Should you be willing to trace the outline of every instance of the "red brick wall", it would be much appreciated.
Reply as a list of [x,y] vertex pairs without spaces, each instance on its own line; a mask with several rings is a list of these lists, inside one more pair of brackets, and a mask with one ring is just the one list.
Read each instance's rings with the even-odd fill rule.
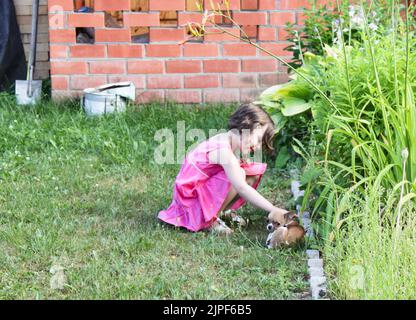
[[[286,70],[280,63],[251,46],[226,35],[206,35],[202,43],[178,43],[186,37],[184,25],[188,22],[201,20],[201,13],[186,11],[185,0],[149,0],[149,12],[130,12],[130,0],[95,0],[95,13],[74,13],[74,0],[49,0],[50,50],[53,98],[77,95],[85,88],[118,81],[133,81],[137,89],[137,102],[144,103],[154,100],[172,100],[185,103],[225,102],[249,101],[256,98],[261,90],[269,86],[287,81]],[[290,59],[289,52],[282,50],[288,44],[285,40],[284,24],[288,21],[300,23],[302,7],[308,4],[308,0],[230,0],[234,19],[244,26],[258,26],[258,43],[279,56]],[[123,28],[105,28],[104,11],[117,10],[123,11]],[[76,27],[95,27],[95,44],[76,43]],[[131,42],[131,27],[149,26],[150,32],[149,43],[141,44]],[[160,10],[175,10],[178,14],[178,26],[161,26],[159,20]],[[211,0],[205,0],[208,9]]]

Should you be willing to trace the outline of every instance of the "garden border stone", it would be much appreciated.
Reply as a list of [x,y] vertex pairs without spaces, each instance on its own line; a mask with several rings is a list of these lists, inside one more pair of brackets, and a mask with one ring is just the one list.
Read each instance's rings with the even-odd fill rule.
[[[314,249],[307,249],[306,254],[308,259],[307,263],[308,267],[310,290],[311,298],[315,300],[327,299],[327,293],[326,278],[324,273],[323,264],[323,260],[320,256],[319,250]],[[314,236],[313,227],[312,229],[311,222],[310,213],[306,211],[302,213],[301,210],[301,206],[298,204],[296,208],[297,213],[302,224],[305,229],[307,238],[313,238]],[[300,183],[298,180],[294,179],[291,184],[291,191],[293,195],[295,201],[300,197],[304,196],[304,191],[300,189]],[[292,176],[295,174],[291,171]]]

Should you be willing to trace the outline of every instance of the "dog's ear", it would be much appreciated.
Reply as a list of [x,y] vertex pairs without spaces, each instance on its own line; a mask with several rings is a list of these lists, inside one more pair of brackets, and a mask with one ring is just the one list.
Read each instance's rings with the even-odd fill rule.
[[285,213],[285,216],[288,221],[291,221],[298,217],[296,213],[292,211],[288,211],[290,212]]

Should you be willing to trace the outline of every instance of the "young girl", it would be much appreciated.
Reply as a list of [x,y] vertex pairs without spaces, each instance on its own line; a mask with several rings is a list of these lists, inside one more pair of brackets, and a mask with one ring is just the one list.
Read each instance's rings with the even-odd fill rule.
[[[229,235],[233,231],[218,217],[225,211],[229,209],[234,210],[238,209],[247,201],[257,207],[269,212],[276,211],[282,215],[288,211],[276,207],[261,195],[256,189],[266,169],[267,163],[247,163],[244,159],[249,155],[250,151],[255,151],[264,146],[270,151],[275,128],[274,124],[268,114],[259,106],[250,103],[241,105],[235,113],[230,117],[228,125],[229,131],[225,133],[221,133],[201,143],[197,147],[187,154],[174,183],[173,200],[168,209],[159,212],[158,218],[166,223],[185,228],[193,232],[208,229],[223,234]],[[236,154],[242,154],[242,159],[237,158]],[[237,220],[242,218],[234,216]]]

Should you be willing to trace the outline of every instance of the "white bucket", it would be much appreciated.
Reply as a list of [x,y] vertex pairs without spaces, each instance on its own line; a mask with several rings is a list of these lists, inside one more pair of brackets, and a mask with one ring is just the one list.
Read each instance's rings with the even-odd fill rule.
[[131,82],[121,82],[101,86],[96,88],[88,88],[84,90],[84,94],[81,103],[84,110],[88,116],[93,116],[116,112],[123,112],[126,110],[127,100],[135,100],[135,85]]
[[40,101],[42,92],[42,80],[32,80],[31,87],[32,85],[32,95],[30,98],[28,95],[28,87],[29,81],[25,80],[16,80],[15,85],[15,93],[18,106],[19,105],[33,105]]

